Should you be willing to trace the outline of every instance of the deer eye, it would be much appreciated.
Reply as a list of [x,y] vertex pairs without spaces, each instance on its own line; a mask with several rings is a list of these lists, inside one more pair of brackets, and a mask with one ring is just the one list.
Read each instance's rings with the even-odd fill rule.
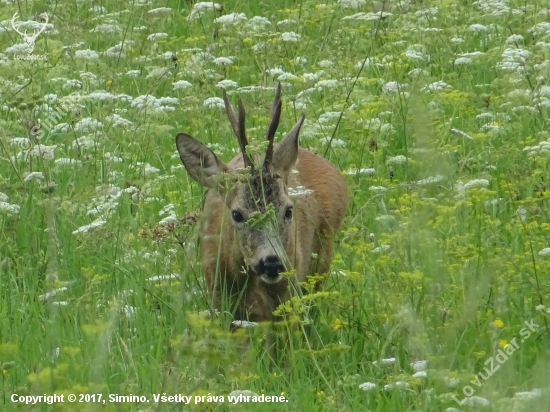
[[237,211],[238,210],[233,210],[231,215],[234,222],[239,223],[240,223],[244,222],[244,218],[241,212]]
[[293,208],[294,207],[290,206],[286,208],[285,215],[285,219],[292,219],[293,213]]

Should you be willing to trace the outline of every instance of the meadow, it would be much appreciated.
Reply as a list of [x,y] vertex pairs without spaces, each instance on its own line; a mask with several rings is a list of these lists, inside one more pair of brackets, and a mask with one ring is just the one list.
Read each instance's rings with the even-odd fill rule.
[[[550,117],[550,3],[546,0],[418,0],[402,1],[338,0],[321,4],[309,0],[192,2],[181,0],[41,0],[0,0],[0,409],[6,411],[275,411],[548,411],[550,403],[550,221],[549,206]],[[286,361],[272,366],[265,350],[265,324],[230,333],[228,315],[213,311],[203,281],[197,245],[197,224],[205,191],[186,174],[175,149],[175,134],[185,131],[206,144],[228,162],[239,150],[222,105],[222,87],[234,104],[240,96],[247,107],[247,131],[253,143],[264,139],[276,83],[283,84],[283,110],[276,142],[306,113],[299,144],[326,157],[345,174],[351,201],[335,245],[335,257],[323,291],[297,298],[279,310],[297,315],[303,327],[291,329]],[[24,404],[25,396],[64,395],[64,402]],[[281,402],[230,402],[229,396],[276,396]],[[130,402],[104,402],[110,395],[141,397]],[[22,33],[42,30],[30,45],[11,25]],[[182,398],[160,399],[164,396],[190,396],[188,405]],[[77,395],[76,404],[66,401],[69,394]]]

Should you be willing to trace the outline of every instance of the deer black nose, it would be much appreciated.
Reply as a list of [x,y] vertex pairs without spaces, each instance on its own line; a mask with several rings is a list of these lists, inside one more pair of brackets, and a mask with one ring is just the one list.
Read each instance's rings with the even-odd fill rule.
[[277,278],[279,275],[279,273],[284,271],[284,267],[281,262],[279,258],[275,255],[271,255],[264,258],[262,258],[258,264],[256,270],[259,275],[265,275],[270,278]]

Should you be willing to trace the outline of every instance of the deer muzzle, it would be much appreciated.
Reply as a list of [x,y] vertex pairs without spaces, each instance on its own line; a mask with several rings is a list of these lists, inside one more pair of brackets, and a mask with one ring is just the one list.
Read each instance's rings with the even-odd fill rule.
[[274,255],[270,255],[260,260],[254,269],[265,283],[272,284],[279,283],[282,279],[281,272],[284,272],[285,269],[281,261],[278,256]]

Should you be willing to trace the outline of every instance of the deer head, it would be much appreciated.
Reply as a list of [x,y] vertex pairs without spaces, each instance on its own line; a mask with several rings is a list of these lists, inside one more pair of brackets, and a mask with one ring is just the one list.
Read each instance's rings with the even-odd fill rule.
[[[270,108],[271,116],[266,136],[268,143],[267,149],[259,166],[246,150],[248,143],[245,130],[245,110],[242,102],[239,98],[237,118],[224,89],[223,97],[228,118],[239,143],[243,165],[251,171],[245,179],[234,179],[231,186],[220,184],[223,176],[238,176],[237,171],[220,160],[210,149],[187,134],[181,133],[176,136],[176,145],[182,162],[190,176],[200,184],[217,192],[225,204],[225,218],[231,221],[230,229],[233,233],[221,233],[236,242],[235,248],[241,256],[235,256],[235,259],[243,258],[248,270],[258,275],[265,283],[272,284],[281,281],[280,273],[292,268],[287,256],[295,249],[294,241],[296,225],[293,213],[293,203],[288,194],[288,180],[298,156],[298,136],[306,115],[301,116],[295,125],[278,145],[274,146],[274,137],[279,123],[281,112],[281,87],[279,83],[276,91],[274,101]],[[259,223],[252,217],[269,212],[270,219],[263,219]]]
[[27,46],[27,50],[29,54],[33,52],[36,40],[40,34],[44,31],[47,26],[49,17],[46,13],[46,20],[38,31],[36,29],[32,35],[28,35],[26,30],[23,32],[19,31],[16,26],[15,22],[18,16],[18,11],[13,16],[11,22],[12,27],[14,31],[21,35],[24,41]]

